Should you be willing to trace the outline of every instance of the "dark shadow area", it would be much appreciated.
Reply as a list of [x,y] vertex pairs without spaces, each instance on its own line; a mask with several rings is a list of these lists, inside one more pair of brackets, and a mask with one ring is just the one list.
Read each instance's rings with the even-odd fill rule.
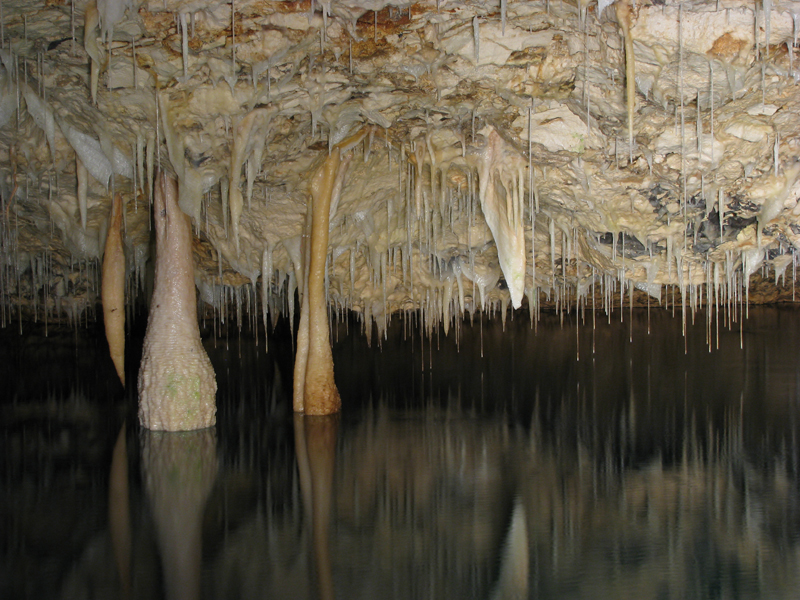
[[[596,317],[544,315],[534,329],[528,318],[468,324],[424,339],[415,317],[392,319],[386,339],[366,341],[355,318],[334,326],[334,360],[344,411],[333,423],[298,421],[291,412],[292,341],[283,320],[268,340],[207,329],[203,339],[218,376],[218,426],[196,438],[154,436],[137,426],[135,384],[121,390],[100,329],[48,333],[1,331],[2,423],[0,515],[0,598],[333,598],[792,598],[799,586],[800,506],[797,439],[800,387],[800,313],[790,308],[752,308],[746,322],[710,332],[701,312],[682,337],[682,322],[662,309]],[[134,383],[142,331],[135,330],[125,369]]]

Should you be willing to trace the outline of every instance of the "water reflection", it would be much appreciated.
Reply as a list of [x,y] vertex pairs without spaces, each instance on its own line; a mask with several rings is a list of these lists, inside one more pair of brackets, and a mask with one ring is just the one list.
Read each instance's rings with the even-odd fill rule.
[[[683,342],[680,322],[652,320],[648,338],[645,318],[579,330],[544,320],[534,337],[525,322],[508,322],[505,334],[484,324],[484,358],[480,358],[479,329],[462,331],[461,348],[446,339],[433,344],[416,340],[367,352],[357,337],[341,337],[335,346],[347,410],[338,418],[292,416],[280,374],[287,371],[280,346],[272,343],[269,356],[252,344],[220,344],[209,352],[221,378],[218,429],[182,434],[142,432],[109,416],[107,397],[72,396],[2,405],[4,474],[0,505],[4,543],[0,564],[0,597],[59,598],[481,598],[793,598],[800,587],[800,511],[797,408],[800,395],[800,317],[797,313],[754,310],[742,330],[721,331],[721,348],[709,354],[701,319]],[[593,337],[599,351],[576,360],[576,346],[590,349]]]
[[294,429],[298,468],[306,521],[311,524],[313,553],[316,581],[320,600],[334,600],[334,588],[329,538],[332,508],[334,472],[339,415],[321,416],[307,416],[294,414]]
[[201,598],[202,534],[203,516],[206,502],[217,475],[216,429],[184,432],[163,432],[140,429],[141,468],[147,496],[151,508],[162,566],[167,600],[195,600]]
[[109,480],[109,529],[114,557],[119,577],[120,599],[126,600],[130,597],[131,589],[131,558],[132,536],[131,528],[129,478],[127,447],[127,434],[125,422],[123,423],[116,440],[112,453],[111,466]]

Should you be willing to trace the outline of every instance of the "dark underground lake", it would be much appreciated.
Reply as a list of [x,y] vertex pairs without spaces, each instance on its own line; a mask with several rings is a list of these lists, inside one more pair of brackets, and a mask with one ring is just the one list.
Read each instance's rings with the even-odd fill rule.
[[[795,598],[800,585],[800,503],[798,464],[800,389],[800,311],[794,308],[750,307],[748,318],[709,330],[702,310],[682,328],[681,316],[659,309],[596,314],[543,315],[534,328],[524,312],[505,322],[486,319],[426,337],[414,317],[394,318],[385,339],[367,343],[356,322],[337,324],[333,336],[334,360],[344,411],[337,417],[298,417],[291,412],[292,341],[284,322],[265,340],[234,331],[218,336],[207,328],[204,341],[219,381],[217,428],[178,434],[146,432],[136,424],[136,386],[119,387],[100,326],[70,331],[25,324],[0,330],[2,437],[0,598],[487,598]],[[142,337],[128,353],[128,381],[134,383]]]

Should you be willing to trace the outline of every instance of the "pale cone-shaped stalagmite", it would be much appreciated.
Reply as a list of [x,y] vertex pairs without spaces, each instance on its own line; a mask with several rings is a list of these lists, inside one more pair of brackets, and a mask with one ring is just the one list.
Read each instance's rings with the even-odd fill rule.
[[216,382],[213,367],[202,345],[197,320],[191,225],[189,218],[182,212],[177,203],[178,193],[176,181],[163,171],[157,179],[154,197],[156,248],[155,282],[139,375],[139,420],[143,427],[154,430],[178,431],[200,429],[216,424]]

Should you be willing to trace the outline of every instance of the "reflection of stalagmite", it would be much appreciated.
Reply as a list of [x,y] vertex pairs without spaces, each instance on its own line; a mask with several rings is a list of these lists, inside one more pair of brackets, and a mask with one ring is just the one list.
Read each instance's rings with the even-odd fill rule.
[[[349,159],[342,159],[342,155],[364,138],[369,131],[364,129],[336,146],[312,178],[310,191],[311,197],[309,209],[312,213],[307,270],[307,280],[304,295],[309,301],[303,301],[294,376],[295,410],[301,410],[310,415],[323,415],[338,412],[342,405],[334,379],[333,362],[329,336],[328,311],[325,289],[325,276],[331,208],[336,206],[341,192],[343,178]],[[302,409],[297,397],[302,391]]]
[[143,429],[141,433],[142,473],[155,525],[162,564],[167,598],[191,599],[200,597],[202,546],[202,518],[207,499],[217,474],[216,433],[214,428],[190,432],[151,432]]
[[130,597],[131,581],[130,571],[131,557],[131,530],[129,500],[128,467],[125,424],[123,424],[113,450],[109,482],[109,525],[113,551],[119,576],[121,590],[119,597],[124,599]]
[[295,416],[295,430],[298,465],[298,469],[301,475],[301,484],[306,513],[311,515],[314,561],[320,600],[330,600],[334,599],[333,578],[330,551],[329,533],[331,516],[336,444],[338,428],[338,416],[334,415],[324,416]]
[[106,337],[108,342],[110,354],[123,386],[125,386],[124,357],[125,351],[125,259],[122,240],[122,213],[123,209],[121,196],[117,193],[113,199],[104,253],[102,277],[102,302]]
[[139,418],[141,424],[149,429],[173,431],[199,429],[215,425],[216,420],[216,382],[213,368],[201,342],[197,320],[191,225],[189,219],[180,209],[177,202],[177,185],[174,179],[162,172],[157,182],[154,197],[157,250],[154,288],[139,375]]

